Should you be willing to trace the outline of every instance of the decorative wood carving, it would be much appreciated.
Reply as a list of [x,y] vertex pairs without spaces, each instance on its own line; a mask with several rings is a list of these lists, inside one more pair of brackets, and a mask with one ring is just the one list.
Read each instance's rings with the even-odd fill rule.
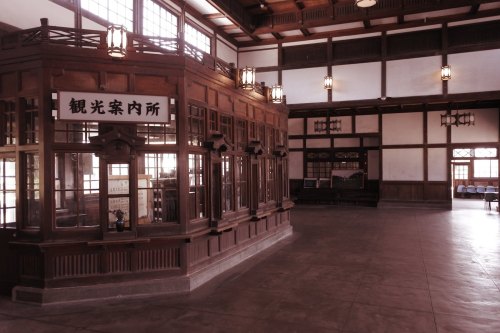
[[90,142],[101,146],[103,151],[98,154],[107,161],[127,161],[130,159],[134,159],[136,155],[136,149],[145,143],[145,138],[139,137],[128,133],[120,126],[114,126],[111,130],[103,134],[90,138]]

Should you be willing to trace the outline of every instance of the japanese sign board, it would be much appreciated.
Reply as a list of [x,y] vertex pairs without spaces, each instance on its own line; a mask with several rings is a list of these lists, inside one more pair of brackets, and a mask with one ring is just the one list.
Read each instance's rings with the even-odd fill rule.
[[98,93],[82,92],[58,91],[58,118],[62,120],[83,121],[87,121],[151,123],[169,123],[170,118],[169,113],[169,98],[166,96],[157,96],[122,94]]

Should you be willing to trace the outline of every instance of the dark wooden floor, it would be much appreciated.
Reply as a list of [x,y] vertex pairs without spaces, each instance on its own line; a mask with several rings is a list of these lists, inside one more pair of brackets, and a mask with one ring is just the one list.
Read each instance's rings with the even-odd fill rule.
[[458,200],[452,211],[417,209],[393,209],[347,206],[295,206],[292,216],[295,234],[272,248],[227,272],[186,296],[162,296],[37,307],[13,303],[4,298],[0,300],[0,333],[73,332],[298,332],[345,332],[360,333],[443,332],[500,333],[500,217],[496,211],[485,210],[482,200]]

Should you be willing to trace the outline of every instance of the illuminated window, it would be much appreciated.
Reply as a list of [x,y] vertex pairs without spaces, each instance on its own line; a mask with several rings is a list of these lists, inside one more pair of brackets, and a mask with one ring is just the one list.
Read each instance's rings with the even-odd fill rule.
[[211,54],[211,41],[210,37],[200,31],[189,24],[185,22],[185,42],[189,44],[206,53]]
[[[172,13],[151,0],[144,0],[143,15],[143,35],[150,36],[156,36],[176,39],[178,34],[178,18]],[[159,41],[152,40],[153,42],[169,50],[177,50],[177,41],[172,41],[171,43],[163,44],[159,44]]]
[[248,164],[246,156],[236,156],[236,167],[235,172],[236,172],[235,176],[236,180],[236,203],[238,208],[248,207],[248,185],[247,181],[248,173]]
[[[178,220],[177,213],[178,197],[177,190],[177,158],[176,154],[170,153],[160,154],[162,153],[149,153],[144,155],[145,178],[140,174],[138,178],[138,210],[139,224],[160,223],[175,222]],[[152,208],[152,214],[148,211]]]
[[198,107],[194,105],[189,105],[188,108],[189,113],[188,118],[188,141],[189,145],[196,146],[202,146],[205,136],[205,117],[206,109],[204,108]]
[[23,228],[39,228],[41,220],[40,209],[40,189],[39,166],[39,155],[36,153],[25,153],[25,174],[26,184],[24,196],[24,211]]
[[0,158],[0,228],[16,228],[16,174],[15,163],[16,161],[14,157],[7,157],[5,158]]
[[189,218],[192,219],[202,218],[206,216],[206,198],[204,166],[204,159],[203,155],[199,154],[189,154],[189,196],[188,200],[189,204]]
[[16,106],[14,102],[8,101],[4,102],[0,101],[0,146],[5,145],[12,145],[16,144]]
[[123,163],[114,163],[109,166],[109,175],[128,175],[129,173],[129,164]]
[[233,169],[231,156],[224,155],[226,156],[222,156],[222,211],[225,212],[233,210],[233,176],[232,169]]
[[81,0],[81,8],[88,11],[93,14],[105,20],[118,25],[123,25],[129,32],[133,32],[133,8],[134,0]]
[[454,178],[457,179],[468,179],[468,169],[469,171],[468,165],[454,165]]
[[74,122],[56,121],[55,124],[54,141],[60,143],[90,143],[90,138],[98,135],[98,124],[89,122]]
[[99,159],[92,153],[56,153],[54,163],[55,163],[54,174],[54,193],[56,212],[56,227],[61,228],[68,228],[96,226],[100,225],[99,214]]
[[479,160],[474,160],[474,178],[497,178],[498,176],[498,160],[496,159],[480,159],[482,160],[477,159]]
[[495,148],[475,148],[474,151],[474,157],[482,158],[487,157],[496,157],[497,155],[497,149]]
[[472,157],[473,155],[473,150],[471,149],[453,149],[453,157],[455,158],[459,158]]

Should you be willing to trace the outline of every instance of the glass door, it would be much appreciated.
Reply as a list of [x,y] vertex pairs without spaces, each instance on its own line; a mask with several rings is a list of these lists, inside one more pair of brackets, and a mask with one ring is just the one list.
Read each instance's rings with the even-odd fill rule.
[[130,167],[128,163],[111,163],[107,165],[108,188],[108,230],[114,230],[119,231],[130,230],[130,186],[129,171]]

